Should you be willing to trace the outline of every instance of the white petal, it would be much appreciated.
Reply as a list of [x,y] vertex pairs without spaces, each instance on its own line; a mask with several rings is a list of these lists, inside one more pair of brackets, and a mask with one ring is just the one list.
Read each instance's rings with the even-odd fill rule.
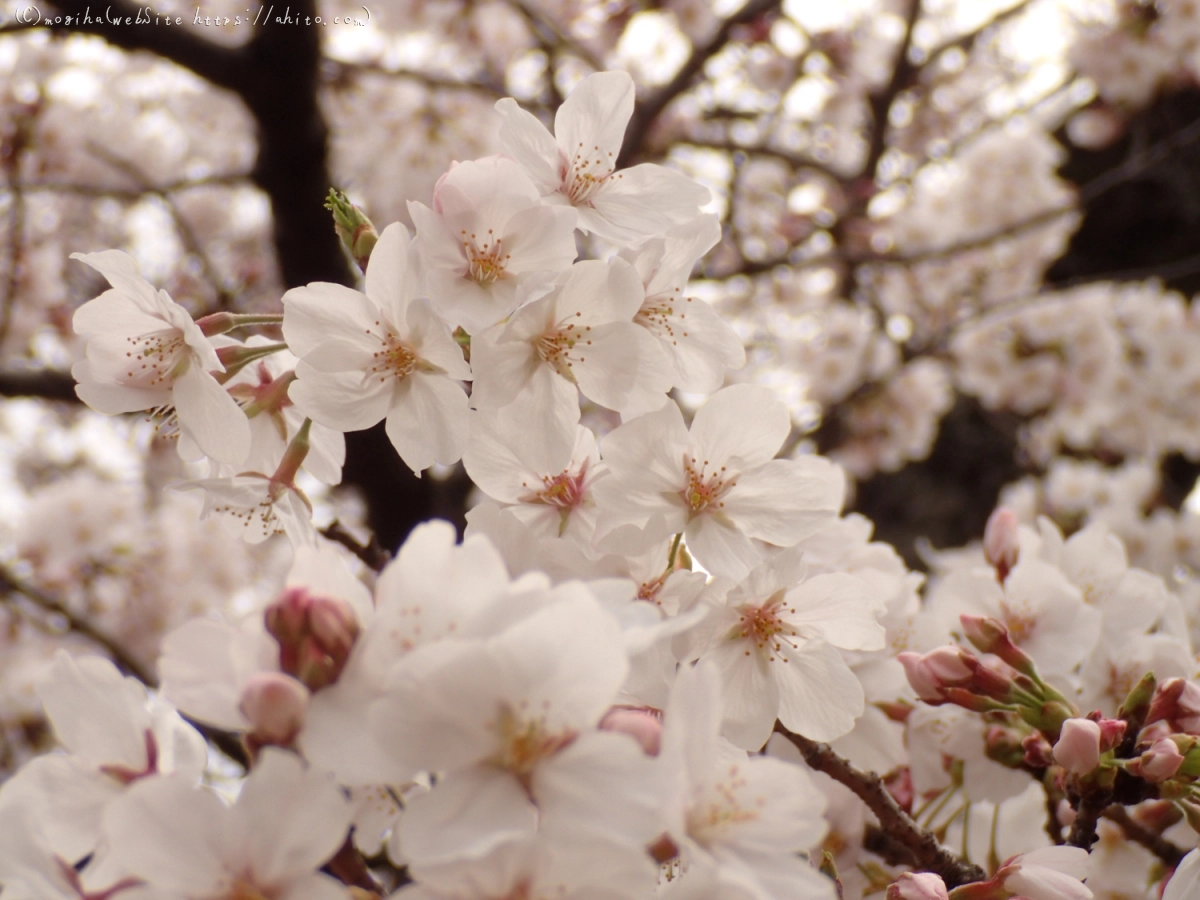
[[732,463],[743,470],[763,464],[774,457],[790,432],[791,420],[786,406],[770,389],[757,385],[741,384],[728,387],[711,396],[695,415],[690,432],[697,454],[715,467]]
[[193,363],[175,380],[173,396],[181,430],[186,430],[205,454],[218,461],[234,466],[240,465],[250,452],[250,430],[248,420],[238,404],[212,376]]
[[445,376],[414,372],[405,378],[397,391],[395,403],[387,418],[386,432],[397,452],[408,466],[417,474],[436,462],[446,465],[459,461],[467,439],[469,407],[467,396],[459,384]]
[[597,154],[606,159],[611,152],[613,164],[620,151],[625,131],[634,108],[635,92],[633,80],[625,71],[597,73],[587,77],[576,86],[558,109],[555,119],[555,134],[558,145],[570,160],[575,153]]
[[373,302],[386,311],[391,322],[397,326],[406,320],[408,303],[413,294],[409,261],[410,238],[407,230],[402,224],[394,223],[385,228],[371,254],[365,277],[366,294]]
[[499,134],[504,151],[520,163],[543,195],[554,193],[561,185],[559,148],[554,139],[537,118],[519,107],[513,98],[503,98],[496,103],[495,109],[504,118]]
[[816,741],[830,741],[849,732],[864,708],[863,687],[835,648],[821,641],[804,643],[798,650],[784,644],[772,666],[779,692],[779,720],[790,730]]
[[622,171],[602,184],[590,198],[592,210],[581,212],[581,224],[602,237],[622,245],[636,244],[650,236],[661,234],[672,226],[681,224],[701,215],[700,208],[712,199],[709,190],[681,172],[654,164],[642,164]]
[[282,330],[291,352],[301,358],[332,337],[364,334],[380,317],[380,308],[361,292],[337,284],[319,282],[287,291],[283,296],[284,316]]
[[300,411],[322,425],[344,432],[362,430],[373,426],[387,415],[393,401],[394,386],[365,378],[361,373],[327,373],[316,371],[301,361],[296,368],[297,380],[289,387],[288,396]]

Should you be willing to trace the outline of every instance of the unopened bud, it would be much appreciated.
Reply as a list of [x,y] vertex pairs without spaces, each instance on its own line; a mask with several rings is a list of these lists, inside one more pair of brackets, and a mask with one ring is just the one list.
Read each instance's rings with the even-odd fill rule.
[[990,515],[985,527],[983,546],[985,558],[995,568],[998,580],[1003,583],[1011,570],[1016,565],[1019,554],[1019,522],[1016,515],[1011,509],[999,507]]
[[301,426],[285,450],[278,468],[271,476],[272,485],[280,485],[296,490],[294,482],[296,475],[307,456],[310,448],[310,441],[311,419],[305,418]]
[[1114,749],[1121,744],[1127,730],[1127,723],[1119,719],[1113,719],[1102,717],[1093,718],[1100,727],[1100,746],[1101,752],[1106,752]]
[[1047,768],[1053,763],[1053,748],[1040,732],[1033,732],[1025,737],[1022,742],[1022,746],[1024,753],[1024,761],[1030,766],[1036,768]]
[[1176,730],[1192,734],[1200,734],[1200,687],[1182,678],[1172,678],[1158,686],[1148,712],[1146,720],[1148,724],[1163,720],[1167,721]]
[[1135,729],[1146,721],[1152,700],[1156,692],[1157,683],[1153,672],[1145,674],[1130,691],[1123,702],[1118,713],[1119,717],[1130,722]]
[[1054,760],[1072,774],[1085,775],[1095,770],[1099,765],[1101,732],[1100,726],[1091,720],[1080,718],[1070,718],[1063,723],[1059,739],[1053,749]]
[[278,600],[268,606],[264,613],[265,629],[278,641],[280,652],[280,670],[298,680],[312,692],[333,683],[339,678],[359,633],[360,627],[356,616],[348,604],[338,599],[311,596],[304,587],[293,587],[285,591]]
[[1012,642],[1008,629],[1001,621],[990,617],[974,616],[964,614],[959,617],[967,639],[981,652],[995,655],[1018,672],[1036,680],[1038,679],[1036,667],[1031,658]]
[[335,230],[342,242],[362,271],[366,271],[370,256],[380,237],[372,222],[359,207],[351,203],[344,193],[331,188],[324,207],[332,212],[334,220]]
[[985,755],[992,760],[1010,768],[1020,768],[1025,761],[1026,753],[1023,744],[1022,736],[1014,730],[1000,725],[991,725],[986,728],[984,737]]
[[948,900],[948,892],[944,881],[941,876],[930,872],[914,873],[903,873],[897,881],[888,886],[886,894],[886,900]]
[[960,647],[944,646],[924,654],[907,651],[898,654],[897,658],[903,666],[909,683],[923,701],[936,705],[945,701],[944,688],[964,683],[971,676],[971,671],[962,660],[963,652]]
[[239,708],[253,726],[249,738],[259,747],[267,745],[289,746],[303,726],[309,698],[309,691],[295,679],[284,674],[273,672],[261,672],[252,676],[243,687]]
[[1153,784],[1161,783],[1174,776],[1183,764],[1185,758],[1174,741],[1169,738],[1162,738],[1156,742],[1136,760],[1127,767],[1128,771]]
[[657,756],[661,747],[662,727],[660,716],[656,711],[648,708],[614,707],[600,721],[598,729],[626,734],[634,738],[648,756]]

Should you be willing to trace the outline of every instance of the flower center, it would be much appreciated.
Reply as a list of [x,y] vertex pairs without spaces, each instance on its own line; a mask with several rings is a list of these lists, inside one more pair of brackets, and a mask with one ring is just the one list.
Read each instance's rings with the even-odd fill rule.
[[568,731],[554,733],[547,728],[544,721],[537,719],[523,719],[509,707],[503,706],[497,719],[493,725],[498,741],[498,750],[491,760],[493,764],[512,773],[524,781],[530,776],[538,762],[555,754],[574,741],[575,733]]
[[379,340],[381,347],[372,354],[373,361],[368,370],[368,377],[376,377],[382,383],[391,378],[401,380],[413,372],[418,367],[419,359],[415,351],[402,341],[393,328],[381,325],[381,321],[375,321],[375,326],[382,328],[382,332],[367,331]]
[[482,285],[491,284],[506,277],[506,267],[512,254],[504,253],[502,238],[495,237],[493,230],[489,229],[481,245],[477,233],[469,233],[465,230],[460,231],[460,237],[464,253],[468,263],[467,277]]
[[1006,602],[1001,602],[1001,618],[1008,630],[1011,640],[1018,646],[1029,638],[1035,630],[1037,623],[1036,616],[1024,613],[1009,606]]
[[169,387],[187,366],[187,346],[182,334],[177,328],[159,332],[127,338],[130,348],[126,353],[127,362],[125,383],[131,386],[147,389]]
[[[555,476],[542,476],[543,487],[524,498],[523,502],[553,506],[565,511],[569,511],[581,504],[585,495],[585,480],[587,465],[586,459],[577,473],[572,474],[567,468]],[[527,482],[522,482],[522,487],[528,487]]]
[[239,877],[231,884],[229,893],[221,900],[267,900],[266,896],[262,893],[256,885],[249,881]]
[[721,499],[736,483],[736,475],[726,475],[726,467],[722,466],[712,471],[708,471],[709,461],[705,460],[698,465],[695,457],[684,457],[684,466],[687,485],[680,494],[693,513],[699,513],[712,506],[719,509],[725,505]]
[[[686,304],[692,302],[692,297],[684,298],[668,295],[657,295],[653,297],[647,297],[643,305],[635,315],[634,321],[651,331],[671,341],[676,346],[680,337],[688,338],[688,331],[677,330],[686,318]],[[675,288],[673,293],[678,294],[680,289]]]
[[[745,808],[737,794],[747,783],[737,764],[732,764],[722,780],[712,785],[706,798],[688,810],[686,825],[687,834],[702,845],[709,845],[731,826],[756,820],[761,815],[758,808]],[[760,808],[766,805],[766,797],[760,797],[755,799],[755,806]]]
[[592,341],[585,336],[591,331],[591,326],[584,326],[581,331],[574,323],[569,323],[554,330],[545,332],[532,342],[541,359],[563,377],[574,383],[574,376],[571,370],[574,362],[585,362],[586,358],[581,355],[574,355],[576,345],[589,346]]
[[[589,153],[581,142],[566,167],[563,175],[565,183],[563,191],[574,206],[588,203],[589,199],[608,179],[613,177],[614,167],[613,152],[602,153],[597,145]],[[615,175],[618,179],[623,176]]]
[[[744,605],[739,608],[739,620],[727,636],[734,640],[749,640],[761,652],[768,654],[768,661],[774,661],[785,644],[795,650],[797,645],[793,639],[801,636],[795,627],[784,620],[782,614],[795,612],[795,608],[784,608],[783,603],[783,592],[779,591],[761,605]],[[787,657],[783,655],[782,660],[787,663]],[[751,653],[747,648],[746,655]]]

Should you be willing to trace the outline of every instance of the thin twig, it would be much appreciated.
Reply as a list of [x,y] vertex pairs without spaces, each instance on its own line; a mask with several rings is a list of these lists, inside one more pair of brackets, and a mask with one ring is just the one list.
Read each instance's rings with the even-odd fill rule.
[[354,555],[375,572],[381,572],[391,560],[390,554],[379,545],[373,534],[366,545],[358,541],[339,521],[335,521],[321,531],[322,536],[341,545],[351,551]]
[[788,739],[800,752],[810,767],[824,773],[853,791],[878,818],[884,831],[910,852],[920,868],[938,873],[950,888],[986,879],[986,875],[980,867],[961,859],[939,843],[933,833],[920,827],[898,804],[877,774],[860,770],[825,744],[813,741],[791,732],[777,723],[774,730]]
[[1125,807],[1119,804],[1112,804],[1100,816],[1119,825],[1127,838],[1146,848],[1171,868],[1175,868],[1188,852],[1131,817]]
[[921,0],[909,0],[910,4],[905,21],[904,31],[893,63],[891,75],[884,87],[868,96],[872,118],[872,124],[868,152],[859,174],[864,178],[873,178],[877,166],[885,151],[889,112],[897,97],[908,84],[918,69],[908,58],[916,23],[921,13]]

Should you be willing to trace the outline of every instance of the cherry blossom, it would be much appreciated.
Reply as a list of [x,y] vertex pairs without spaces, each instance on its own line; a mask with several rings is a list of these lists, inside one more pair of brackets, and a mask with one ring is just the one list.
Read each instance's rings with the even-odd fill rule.
[[492,157],[455,164],[439,181],[433,197],[433,210],[417,202],[409,202],[409,212],[415,225],[426,287],[438,315],[474,334],[495,324],[511,314],[522,301],[517,288],[548,279],[569,266],[576,256],[574,233],[576,214],[571,209],[541,205],[537,188],[517,163],[501,157]]
[[595,487],[601,516],[598,526],[599,546],[622,552],[637,552],[644,544],[683,531],[689,550],[709,571],[739,578],[762,560],[762,553],[752,540],[788,547],[831,522],[842,498],[842,478],[828,463],[813,456],[790,461],[772,459],[791,430],[787,408],[765,388],[739,384],[716,393],[700,408],[689,431],[677,406],[671,402],[656,412],[633,419],[607,435],[600,450],[611,474]]
[[225,371],[214,348],[188,313],[165,293],[144,281],[133,258],[117,250],[71,256],[98,270],[113,287],[77,309],[73,321],[76,332],[88,337],[87,356],[72,369],[80,398],[95,410],[110,414],[147,410],[165,418],[164,432],[186,434],[204,453],[221,462],[238,466],[250,450],[250,428],[242,411],[210,373]]
[[638,244],[646,238],[699,216],[699,207],[710,200],[708,191],[681,173],[658,165],[644,164],[616,172],[616,165],[627,124],[633,113],[635,89],[632,78],[623,71],[591,74],[577,85],[556,112],[554,137],[537,119],[506,97],[495,105],[504,119],[500,137],[506,152],[524,167],[542,196],[553,202],[570,204],[579,211],[579,228],[623,245]]
[[301,359],[289,395],[298,408],[316,422],[343,431],[363,430],[386,418],[387,435],[403,460],[417,473],[436,462],[451,464],[460,458],[466,437],[468,403],[459,382],[471,379],[471,371],[445,325],[436,318],[427,301],[416,299],[413,253],[407,231],[398,223],[385,229],[373,251],[366,277],[366,295],[335,284],[312,284],[285,293],[283,332],[293,352]]

